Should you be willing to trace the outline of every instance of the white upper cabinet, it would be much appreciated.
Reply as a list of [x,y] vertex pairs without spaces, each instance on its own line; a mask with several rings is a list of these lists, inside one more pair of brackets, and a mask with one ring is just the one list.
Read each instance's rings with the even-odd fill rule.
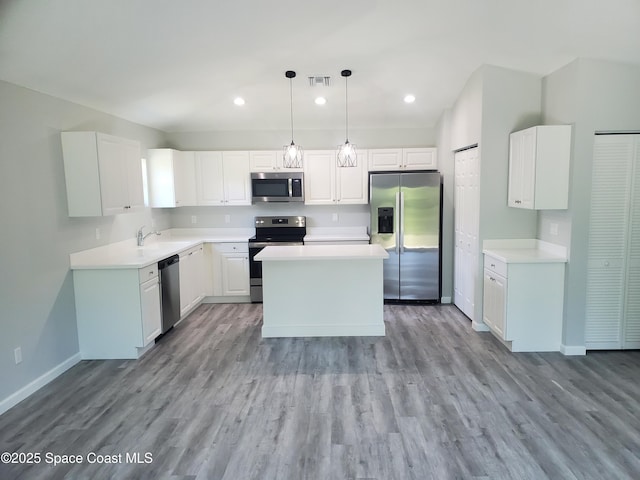
[[437,148],[394,148],[392,149],[370,149],[368,155],[368,165],[369,171],[384,171],[407,170],[437,170]]
[[195,152],[197,203],[199,205],[251,205],[251,190],[250,173],[249,152],[244,151],[232,152]]
[[237,152],[223,152],[223,167],[225,198],[225,203],[229,205],[251,205],[251,186],[249,156],[249,152],[245,151]]
[[267,172],[283,170],[290,171],[303,171],[302,168],[293,169],[289,168],[284,169],[283,164],[283,150],[265,150],[261,151],[249,151],[250,159],[250,172]]
[[551,125],[547,126],[536,126],[510,134],[508,206],[518,208],[542,210],[549,209],[566,209],[568,205],[569,173],[571,136],[571,125]]
[[147,172],[149,191],[149,206],[156,208],[164,208],[188,206],[193,206],[197,204],[196,189],[195,158],[194,152],[183,152],[171,149],[149,149],[147,160]]
[[330,150],[319,150],[317,151],[307,151],[304,156],[305,188],[305,204],[319,205],[336,204],[368,204],[367,191],[367,168],[366,163],[367,151],[358,151],[358,159],[357,166],[341,168],[337,167],[336,151]]
[[403,148],[403,168],[410,170],[437,170],[437,148]]
[[63,132],[61,136],[64,161],[69,217],[84,216],[104,216],[138,211],[144,208],[144,198],[142,176],[141,151],[139,142],[96,132]]

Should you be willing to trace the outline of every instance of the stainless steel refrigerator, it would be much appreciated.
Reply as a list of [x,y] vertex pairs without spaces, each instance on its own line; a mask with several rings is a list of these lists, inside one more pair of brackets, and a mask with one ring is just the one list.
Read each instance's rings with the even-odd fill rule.
[[440,301],[441,189],[441,175],[436,172],[408,172],[406,173],[371,173],[369,179],[369,188],[371,215],[370,235],[372,243],[380,244],[389,253],[389,258],[384,261],[384,300]]

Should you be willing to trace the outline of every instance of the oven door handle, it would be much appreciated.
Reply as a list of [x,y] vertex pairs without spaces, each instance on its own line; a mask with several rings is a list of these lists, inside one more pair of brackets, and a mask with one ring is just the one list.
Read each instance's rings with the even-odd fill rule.
[[249,248],[261,248],[269,246],[302,246],[304,242],[251,242],[253,243],[249,243]]

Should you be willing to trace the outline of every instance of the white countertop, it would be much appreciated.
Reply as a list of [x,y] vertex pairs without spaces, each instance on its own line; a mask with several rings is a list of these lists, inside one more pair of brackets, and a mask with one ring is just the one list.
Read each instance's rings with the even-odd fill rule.
[[135,238],[94,248],[70,254],[70,266],[71,270],[86,269],[117,269],[142,268],[152,264],[202,243],[228,243],[245,242],[254,234],[253,229],[230,229],[219,228],[215,229],[176,229],[163,231],[161,236],[150,235],[145,241],[145,246],[138,247]]
[[568,259],[566,247],[534,239],[516,239],[514,240],[485,240],[483,243],[483,253],[506,263],[566,263]]
[[384,259],[388,258],[388,253],[379,245],[376,244],[372,245],[368,244],[366,245],[315,245],[293,246],[267,246],[257,254],[254,258],[259,261],[288,261],[311,260],[337,260],[362,259],[366,260],[373,259]]
[[367,227],[308,227],[306,236],[304,238],[304,242],[320,242],[343,241],[369,241],[369,236],[367,233]]

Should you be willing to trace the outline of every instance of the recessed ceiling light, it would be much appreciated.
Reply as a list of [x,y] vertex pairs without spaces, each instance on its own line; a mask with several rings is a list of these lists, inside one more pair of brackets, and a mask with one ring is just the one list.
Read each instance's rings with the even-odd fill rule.
[[414,95],[409,94],[404,97],[404,102],[407,103],[413,103],[415,100],[416,99]]
[[320,105],[325,105],[327,102],[326,98],[322,97],[317,97],[315,100],[315,104]]
[[236,97],[234,100],[234,104],[238,106],[241,106],[245,104],[245,100],[244,99],[240,97]]

